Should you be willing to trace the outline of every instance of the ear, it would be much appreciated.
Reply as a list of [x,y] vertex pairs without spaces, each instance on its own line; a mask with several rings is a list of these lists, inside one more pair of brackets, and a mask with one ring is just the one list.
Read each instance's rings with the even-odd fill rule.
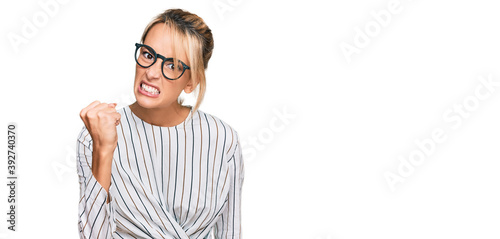
[[186,94],[190,94],[196,87],[198,84],[198,82],[194,82],[196,81],[194,79],[190,79],[187,83],[184,89],[184,91]]

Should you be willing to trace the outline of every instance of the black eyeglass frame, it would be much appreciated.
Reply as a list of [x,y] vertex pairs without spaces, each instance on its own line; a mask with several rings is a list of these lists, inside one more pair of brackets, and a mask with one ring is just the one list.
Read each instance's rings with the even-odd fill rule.
[[[174,80],[179,79],[183,75],[186,70],[190,70],[190,67],[180,60],[178,60],[182,65],[183,66],[183,70],[181,74],[176,78],[170,78],[165,75],[164,70],[164,65],[167,60],[172,61],[173,63],[173,58],[168,58],[160,54],[157,54],[155,50],[151,47],[147,45],[143,44],[135,43],[136,48],[135,53],[135,60],[138,65],[144,68],[148,68],[155,64],[158,58],[162,59],[161,69],[162,71],[162,75],[169,80]],[[153,56],[154,56],[154,60],[152,64],[148,66],[141,65],[138,61],[137,55],[140,47],[145,47],[150,50]]]

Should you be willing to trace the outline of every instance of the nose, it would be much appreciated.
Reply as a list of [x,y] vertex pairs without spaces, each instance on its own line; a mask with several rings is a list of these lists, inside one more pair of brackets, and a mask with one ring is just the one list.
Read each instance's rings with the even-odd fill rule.
[[146,74],[149,80],[157,79],[161,79],[162,75],[161,66],[161,60],[159,59],[151,66],[146,69]]

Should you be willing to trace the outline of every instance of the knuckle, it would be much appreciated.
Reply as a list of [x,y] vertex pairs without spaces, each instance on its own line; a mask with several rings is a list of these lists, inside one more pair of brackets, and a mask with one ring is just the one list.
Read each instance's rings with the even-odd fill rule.
[[96,116],[96,112],[93,110],[89,110],[91,111],[87,112],[86,117],[90,119],[94,119]]

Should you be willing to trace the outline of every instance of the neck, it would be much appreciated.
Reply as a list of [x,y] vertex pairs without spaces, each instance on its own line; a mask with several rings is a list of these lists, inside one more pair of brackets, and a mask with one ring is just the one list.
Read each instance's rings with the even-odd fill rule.
[[132,112],[140,118],[146,122],[153,125],[164,127],[171,127],[179,124],[183,122],[186,118],[190,112],[190,108],[176,103],[168,107],[158,108],[145,108],[141,106],[136,102],[135,102],[129,106]]

